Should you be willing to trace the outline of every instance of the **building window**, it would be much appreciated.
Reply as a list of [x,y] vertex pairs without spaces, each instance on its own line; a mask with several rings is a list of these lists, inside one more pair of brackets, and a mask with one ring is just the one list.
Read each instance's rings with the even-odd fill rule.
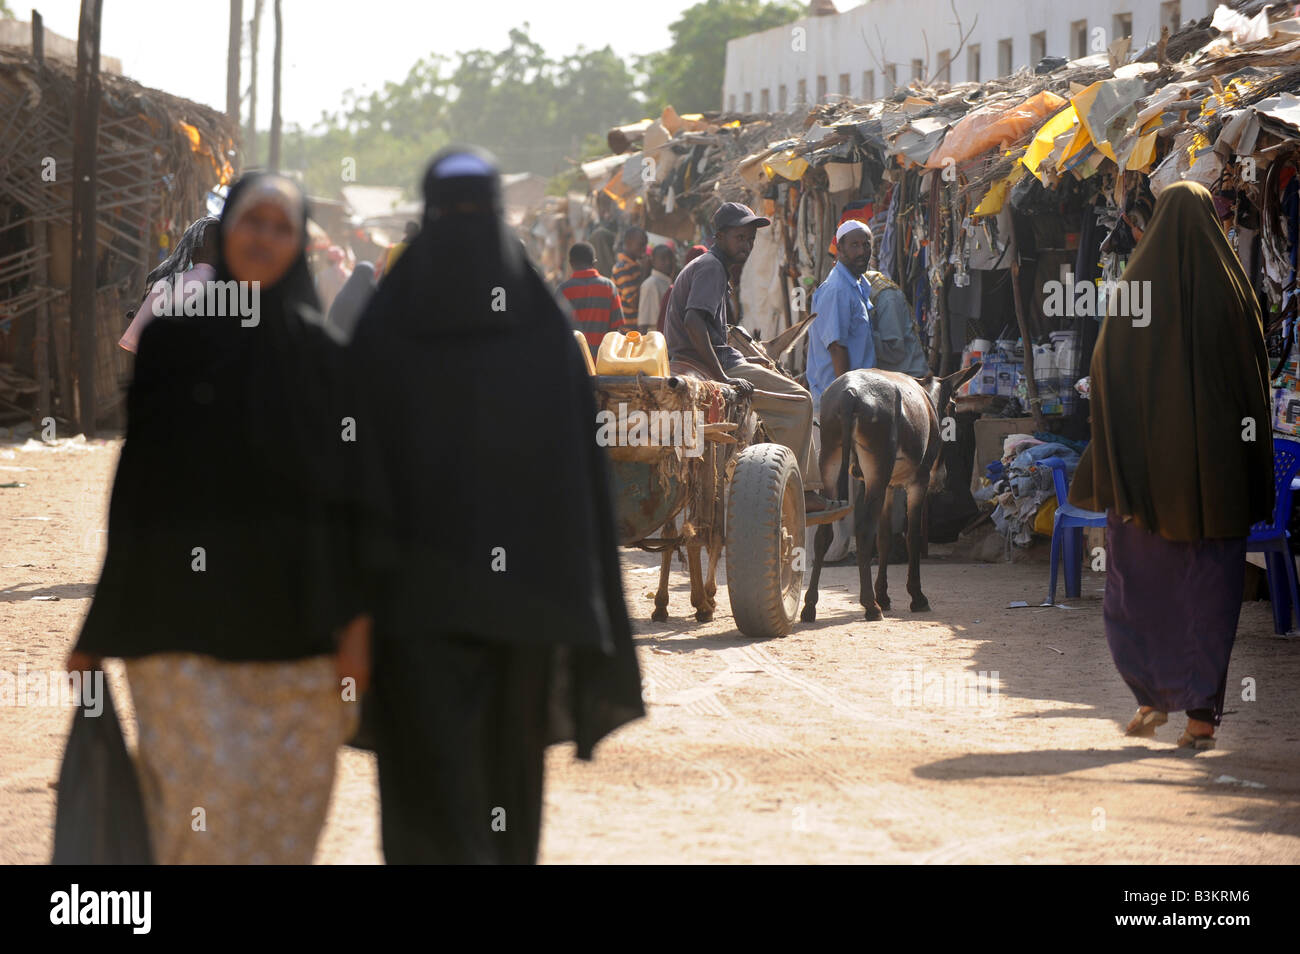
[[885,65],[884,74],[884,82],[886,95],[892,95],[897,88],[897,64],[889,63]]
[[911,78],[915,81],[919,81],[924,79],[925,63],[920,59],[913,59],[911,62]]
[[839,77],[839,91],[840,96],[847,99],[851,94],[850,85],[851,79],[849,73],[842,73]]
[[797,93],[796,106],[807,105],[807,86],[806,79],[799,79],[797,87]]
[[778,111],[784,113],[787,109],[787,88],[785,84],[780,84],[778,87]]
[[1071,46],[1071,57],[1076,59],[1088,56],[1087,45],[1087,20],[1080,20],[1072,23],[1070,28]]
[[746,92],[744,95],[744,112],[748,114],[752,112],[752,93]]
[[729,112],[736,112],[736,98],[735,94],[730,94],[729,99]]
[[941,50],[938,55],[938,68],[935,76],[935,80],[940,82],[951,83],[953,80],[952,74],[951,53],[949,50]]
[[760,111],[765,114],[771,112],[770,90],[765,88],[760,91]]
[[1181,24],[1181,14],[1180,3],[1176,0],[1172,0],[1172,2],[1165,2],[1161,4],[1160,15],[1160,25],[1168,28],[1171,34],[1176,32],[1179,28]]
[[875,90],[874,71],[867,70],[862,73],[862,87],[861,92],[863,101],[870,102],[876,98]]
[[827,89],[827,80],[825,76],[818,75],[816,83],[817,97],[817,103],[822,103],[826,101]]
[[1008,76],[1014,71],[1013,60],[1013,40],[1008,38],[999,41],[998,48],[998,75],[1002,77]]
[[1112,31],[1113,33],[1112,40],[1132,36],[1132,17],[1131,13],[1120,13],[1113,16]]
[[979,44],[973,44],[968,49],[967,73],[966,80],[969,82],[979,82],[981,79],[981,53]]
[[1046,32],[1040,32],[1030,35],[1030,49],[1029,64],[1031,68],[1037,65],[1046,55]]

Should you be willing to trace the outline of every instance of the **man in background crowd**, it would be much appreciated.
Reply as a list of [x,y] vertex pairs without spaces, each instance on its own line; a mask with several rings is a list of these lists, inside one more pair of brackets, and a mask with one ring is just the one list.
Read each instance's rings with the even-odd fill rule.
[[630,327],[635,326],[638,320],[639,294],[640,287],[647,274],[646,250],[647,236],[645,230],[637,226],[632,226],[625,232],[613,271],[612,277],[620,295],[625,322]]
[[821,395],[836,379],[849,371],[876,366],[869,284],[863,276],[870,262],[871,245],[869,228],[859,220],[850,219],[841,224],[836,233],[836,264],[813,295],[811,309],[816,315],[809,329],[807,378],[815,409],[819,408]]
[[332,304],[352,273],[352,269],[348,265],[345,252],[340,246],[331,245],[327,251],[328,266],[318,273],[316,280],[316,287],[322,314],[328,313]]
[[642,335],[658,328],[663,310],[663,303],[672,285],[675,260],[672,248],[667,245],[657,245],[651,255],[652,269],[650,275],[639,288],[636,324]]
[[384,264],[383,273],[388,274],[400,256],[419,232],[419,224],[413,221],[408,221],[405,226],[404,236],[402,240],[392,246],[388,251]]
[[599,274],[595,266],[596,255],[592,246],[584,241],[570,247],[568,256],[572,274],[557,290],[557,297],[571,309],[575,327],[582,332],[594,356],[605,333],[624,328],[625,318],[619,293],[613,281]]
[[[822,485],[811,451],[812,400],[807,390],[775,369],[771,363],[748,359],[726,342],[731,306],[730,268],[743,266],[752,251],[757,229],[771,225],[770,219],[757,215],[745,205],[727,201],[713,215],[715,238],[712,248],[684,268],[673,285],[665,320],[665,336],[670,359],[685,358],[711,379],[753,395],[752,406],[762,420],[772,440],[792,450],[807,488]],[[811,488],[805,493],[805,508],[809,513],[837,507]]]

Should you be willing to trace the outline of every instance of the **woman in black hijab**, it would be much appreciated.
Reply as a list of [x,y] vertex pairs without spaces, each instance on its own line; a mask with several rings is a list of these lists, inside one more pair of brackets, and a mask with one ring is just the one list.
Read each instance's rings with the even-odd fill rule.
[[355,325],[376,287],[376,280],[374,276],[374,267],[370,262],[360,261],[340,290],[328,312],[327,323],[337,331],[345,341],[351,338]]
[[365,685],[368,629],[348,573],[347,513],[342,496],[338,395],[342,349],[321,325],[304,253],[307,205],[297,185],[279,176],[249,175],[231,190],[220,223],[220,254],[201,316],[157,318],[143,333],[128,399],[128,424],[110,504],[108,548],[100,584],[68,669],[90,669],[104,656],[124,657],[139,725],[142,788],[155,858],[158,863],[310,863],[325,818],[338,746],[352,730],[356,712],[340,691],[340,677]]
[[426,207],[423,228],[382,283],[358,325],[349,352],[358,398],[358,454],[368,518],[364,553],[375,587],[375,716],[385,856],[389,862],[534,862],[539,840],[544,748],[552,742],[573,740],[584,760],[604,734],[643,714],[639,676],[619,574],[605,457],[595,443],[595,406],[588,375],[573,344],[572,328],[502,222],[499,178],[492,158],[474,149],[450,149],[435,156],[424,181]]

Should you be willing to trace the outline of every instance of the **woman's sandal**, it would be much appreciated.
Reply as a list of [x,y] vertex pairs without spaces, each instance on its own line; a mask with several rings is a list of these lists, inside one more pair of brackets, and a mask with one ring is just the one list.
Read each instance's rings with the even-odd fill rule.
[[1146,712],[1138,711],[1128,725],[1125,731],[1126,736],[1141,737],[1153,736],[1156,728],[1166,723],[1168,719],[1167,713],[1153,709]]
[[1214,736],[1197,735],[1193,735],[1185,729],[1183,733],[1177,741],[1177,746],[1181,748],[1189,748],[1195,751],[1204,751],[1216,749],[1216,740]]

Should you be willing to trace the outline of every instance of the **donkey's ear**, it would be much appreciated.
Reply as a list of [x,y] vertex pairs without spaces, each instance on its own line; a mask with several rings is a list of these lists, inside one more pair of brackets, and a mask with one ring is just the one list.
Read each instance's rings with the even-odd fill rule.
[[977,362],[971,366],[963,369],[953,374],[941,379],[941,384],[954,392],[977,373],[979,372],[982,366],[982,362]]

